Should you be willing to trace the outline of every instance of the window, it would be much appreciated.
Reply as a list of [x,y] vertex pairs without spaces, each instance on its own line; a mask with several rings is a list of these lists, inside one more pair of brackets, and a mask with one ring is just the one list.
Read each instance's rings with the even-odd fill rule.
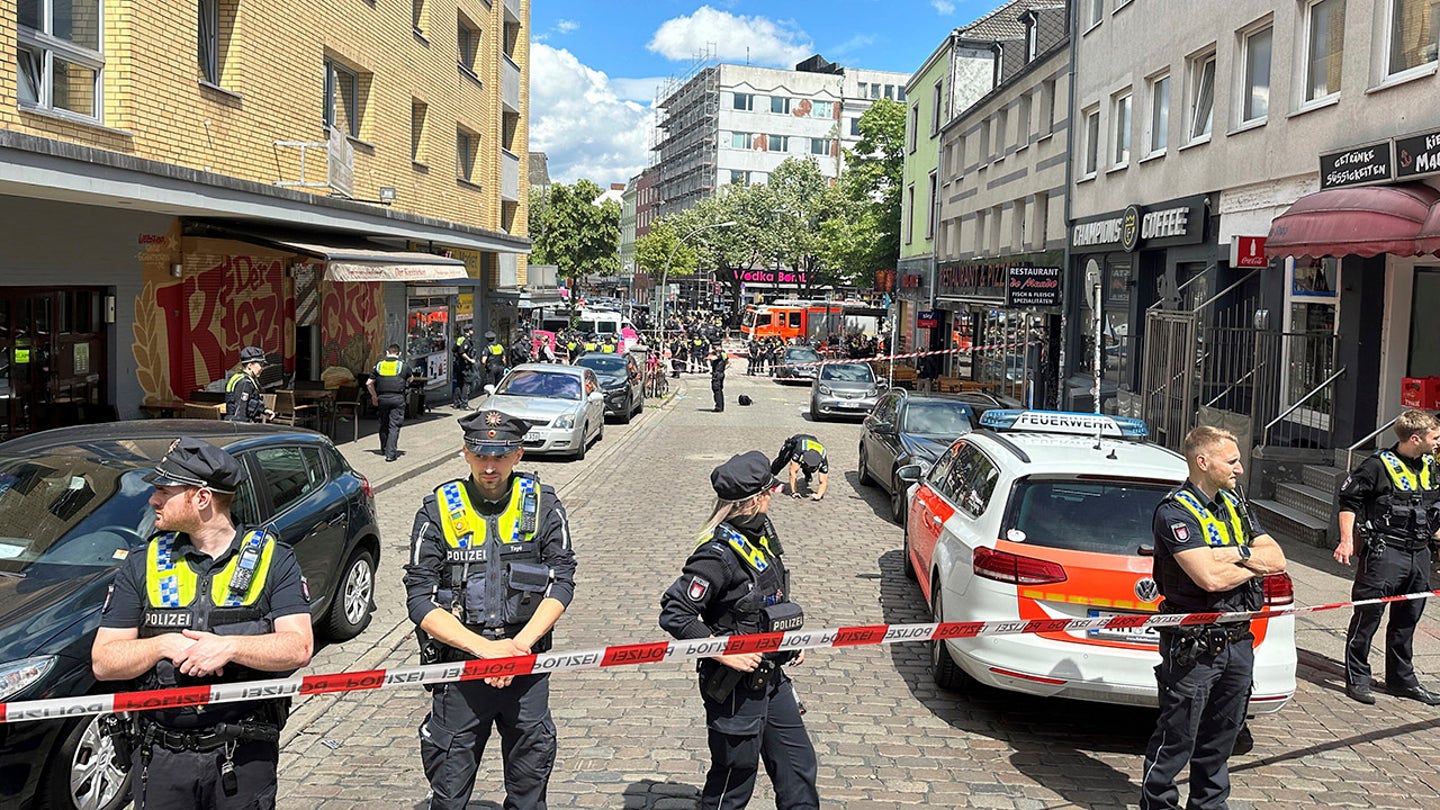
[[862,99],[867,97],[868,85],[866,82],[858,82],[856,93],[857,97]]
[[1102,22],[1104,14],[1104,0],[1089,0],[1089,26],[1093,27],[1098,25]]
[[1388,23],[1388,75],[1393,75],[1419,66],[1437,61],[1437,36],[1440,32],[1440,0],[1390,0]]
[[878,100],[881,96],[882,88],[881,84],[873,83],[869,85],[869,98],[873,100]]
[[469,182],[473,182],[475,162],[478,153],[479,135],[457,127],[456,136],[456,167],[457,179]]
[[896,96],[895,100],[899,102],[904,102],[906,99],[906,94],[904,86],[897,86],[896,91]]
[[1018,121],[1017,144],[1018,148],[1026,148],[1030,142],[1032,117],[1032,94],[1027,93],[1021,96],[1018,103]]
[[358,138],[360,133],[359,94],[359,78],[358,74],[328,59],[326,60],[324,122],[327,126],[338,129],[351,137]]
[[1119,167],[1128,165],[1130,157],[1131,139],[1131,119],[1133,94],[1128,91],[1115,97],[1113,106],[1114,136],[1113,165]]
[[860,118],[850,118],[849,135],[857,137],[861,135],[860,126],[859,128]]
[[412,24],[415,32],[423,34],[426,29],[424,20],[425,14],[426,0],[413,0],[413,5]]
[[933,170],[929,173],[928,184],[926,223],[926,240],[933,239],[935,232],[935,219],[938,208],[938,172]]
[[780,152],[784,153],[789,151],[789,144],[791,136],[775,134],[770,134],[766,136],[767,150],[773,152]]
[[1014,206],[1012,210],[1011,227],[1009,247],[1012,252],[1020,252],[1024,247],[1027,206],[1027,199],[1020,198],[1014,201]]
[[770,108],[772,113],[783,114],[789,114],[791,111],[791,100],[789,97],[777,96],[772,96],[770,102]]
[[737,132],[732,132],[731,143],[731,147],[739,149],[748,149],[752,148],[753,142],[753,136],[751,133]]
[[915,212],[915,190],[913,182],[906,189],[905,210],[906,208],[905,225],[905,243],[910,245],[913,241],[913,237]]
[[989,458],[968,442],[958,447],[944,486],[944,493],[954,504],[977,518],[985,512],[999,476],[998,471]]
[[18,10],[17,95],[22,105],[67,112],[97,120],[102,116],[101,81],[103,69],[101,0],[21,0]]
[[1008,109],[1001,109],[994,118],[995,134],[993,142],[997,158],[1002,159],[1006,156],[1006,148],[1008,144]]
[[220,85],[219,36],[220,14],[220,0],[198,0],[198,18],[197,41],[199,70],[201,80],[212,85]]
[[987,122],[982,122],[978,128],[980,136],[978,147],[978,161],[982,164],[988,164],[991,155],[990,142],[990,128]]
[[1045,192],[1039,192],[1034,195],[1032,207],[1033,211],[1031,218],[1031,249],[1037,251],[1046,249],[1048,221],[1049,194]]
[[1093,176],[1098,170],[1098,154],[1100,131],[1099,112],[1098,108],[1094,108],[1084,113],[1085,121],[1082,164],[1082,176]]
[[930,133],[932,137],[939,133],[943,111],[943,80],[935,82],[932,91],[932,112],[930,124]]
[[810,113],[810,117],[815,118],[835,118],[835,103],[830,101],[814,101]]
[[986,225],[987,223],[988,209],[977,210],[975,217],[975,237],[974,252],[977,254],[982,254],[987,250],[986,239],[988,232]]
[[1206,138],[1211,134],[1213,117],[1214,87],[1216,64],[1215,52],[1213,50],[1193,58],[1189,61],[1189,88],[1190,114],[1188,124],[1189,140],[1193,142]]
[[1047,79],[1041,85],[1039,133],[1042,137],[1053,134],[1054,128],[1056,93],[1056,79]]
[[887,99],[894,100],[895,96],[895,85],[889,84],[884,85],[884,97]]
[[1170,80],[1168,74],[1153,78],[1150,83],[1151,107],[1147,147],[1147,155],[1157,155],[1166,152],[1168,141],[1168,126]]
[[270,502],[273,514],[280,514],[301,501],[309,494],[321,488],[324,482],[323,464],[318,451],[312,448],[286,447],[261,448],[254,453],[260,468],[265,471],[262,487]]
[[750,172],[743,170],[729,170],[729,183],[736,185],[748,185],[750,182]]
[[833,150],[833,140],[826,138],[811,138],[811,153],[815,155],[831,155]]
[[1267,27],[1244,35],[1244,70],[1241,105],[1241,124],[1262,121],[1267,117],[1270,90],[1271,56],[1273,41],[1273,27]]
[[1305,10],[1306,17],[1305,28],[1304,102],[1311,102],[1328,97],[1339,92],[1341,88],[1345,4],[1343,0],[1309,0]]
[[481,29],[462,14],[457,14],[457,62],[459,67],[470,76],[478,79],[477,68],[480,44],[483,40]]
[[412,139],[412,161],[416,163],[423,163],[425,157],[423,148],[425,127],[428,111],[428,105],[417,99],[412,99],[412,117],[411,121]]
[[733,93],[733,107],[736,110],[749,111],[754,111],[754,94]]
[[908,130],[908,151],[913,154],[917,151],[919,119],[919,109],[917,104],[911,106],[907,130]]

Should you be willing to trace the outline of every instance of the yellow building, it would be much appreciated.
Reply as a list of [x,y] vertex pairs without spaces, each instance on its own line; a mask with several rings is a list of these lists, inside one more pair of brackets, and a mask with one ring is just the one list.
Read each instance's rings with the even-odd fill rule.
[[477,331],[509,332],[527,251],[527,204],[529,0],[21,0],[0,0],[0,359],[0,438],[56,424],[139,416],[141,406],[178,400],[224,376],[247,344],[279,356],[286,379],[335,381],[368,371],[387,342],[401,343],[437,390],[448,390],[449,353],[458,321],[472,312]]

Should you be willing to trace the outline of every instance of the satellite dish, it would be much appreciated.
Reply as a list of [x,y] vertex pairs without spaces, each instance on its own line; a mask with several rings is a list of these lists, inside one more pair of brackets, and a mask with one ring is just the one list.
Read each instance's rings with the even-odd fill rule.
[[1093,290],[1101,284],[1101,268],[1097,260],[1093,258],[1087,261],[1085,272],[1085,283],[1088,290]]

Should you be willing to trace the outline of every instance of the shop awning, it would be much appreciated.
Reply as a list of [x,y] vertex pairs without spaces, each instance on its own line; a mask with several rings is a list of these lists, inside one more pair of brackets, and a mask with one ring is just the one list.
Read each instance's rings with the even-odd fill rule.
[[1440,201],[1431,206],[1428,215],[1417,236],[1418,254],[1440,254]]
[[465,264],[457,259],[421,252],[364,248],[304,242],[274,240],[277,244],[293,251],[323,259],[326,263],[325,280],[340,282],[436,282],[466,278]]
[[1417,183],[1400,185],[1329,189],[1303,196],[1273,222],[1265,246],[1267,257],[1302,256],[1314,257],[1354,255],[1370,257],[1386,253],[1407,256],[1424,252],[1418,241],[1423,227],[1440,197],[1440,191]]

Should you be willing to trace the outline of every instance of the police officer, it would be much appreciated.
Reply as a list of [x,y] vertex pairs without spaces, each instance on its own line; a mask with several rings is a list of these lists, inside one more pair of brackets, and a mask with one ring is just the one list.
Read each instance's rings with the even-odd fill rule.
[[506,372],[505,347],[498,342],[494,331],[487,331],[484,336],[486,343],[481,352],[480,360],[484,366],[485,374],[484,385],[498,385]]
[[[576,565],[565,510],[552,487],[541,484],[534,475],[513,471],[523,454],[522,440],[529,427],[525,421],[495,410],[477,412],[458,420],[464,431],[464,455],[471,475],[443,484],[426,497],[415,518],[410,559],[404,578],[409,616],[420,630],[423,663],[506,657],[547,651],[551,645],[551,629],[573,598]],[[546,789],[556,754],[556,733],[548,705],[548,674],[506,676],[438,685],[432,691],[432,709],[420,727],[421,760],[432,791],[429,808],[466,808],[492,725],[500,730],[507,808],[546,809]]]
[[[1232,433],[1202,425],[1189,431],[1182,446],[1189,470],[1186,482],[1160,502],[1153,517],[1154,577],[1163,598],[1160,613],[1257,611],[1262,605],[1261,577],[1285,570],[1285,556],[1276,542],[1256,521],[1237,492],[1238,477],[1243,471],[1238,444]],[[1176,778],[1189,762],[1190,770],[1188,808],[1210,810],[1226,807],[1230,786],[1227,762],[1248,709],[1254,664],[1253,638],[1248,621],[1160,629],[1160,664],[1155,668],[1160,705],[1157,727],[1148,744],[1143,767],[1141,810],[1180,807]]]
[[366,383],[377,411],[381,449],[387,463],[398,459],[398,439],[405,416],[406,404],[406,393],[413,379],[413,375],[400,358],[400,346],[393,343],[387,347],[386,355],[374,368]]
[[724,412],[724,386],[725,376],[729,363],[728,355],[716,344],[707,358],[711,379],[711,385],[715,408],[715,413]]
[[476,358],[474,352],[473,327],[467,325],[460,336],[455,339],[454,358],[453,398],[452,404],[456,409],[469,410],[469,399],[473,396],[473,375]]
[[[779,540],[766,512],[778,484],[763,452],[753,451],[735,456],[712,471],[711,483],[720,502],[698,537],[699,545],[686,562],[682,574],[661,598],[660,626],[678,639],[799,629],[804,619],[798,605],[790,601],[791,590]],[[804,653],[743,653],[698,661],[699,684],[706,714],[711,762],[703,787],[701,805],[706,810],[746,808],[753,791],[761,757],[772,780],[778,810],[818,809],[817,762],[785,664],[801,664]]]
[[828,457],[824,445],[811,434],[796,434],[785,441],[771,466],[771,474],[775,475],[788,466],[789,492],[793,498],[801,498],[802,494],[797,487],[798,476],[803,474],[807,491],[811,489],[812,480],[818,473],[819,485],[810,491],[810,499],[822,500],[828,488]]
[[[283,677],[308,664],[313,648],[308,590],[292,551],[266,530],[235,527],[230,512],[231,501],[246,476],[243,467],[222,449],[194,439],[180,438],[145,480],[156,488],[148,503],[154,511],[156,531],[142,551],[128,555],[109,590],[92,650],[92,668],[97,681],[135,680],[138,689],[150,690]],[[288,712],[288,699],[161,709],[134,714],[128,728],[113,729],[121,750],[128,747],[137,809],[252,808],[275,808],[279,733]]]
[[512,367],[531,362],[532,348],[532,337],[523,329],[516,337],[509,350],[510,366]]
[[[1440,500],[1440,472],[1434,454],[1440,444],[1440,421],[1426,412],[1412,409],[1402,412],[1393,425],[1397,443],[1365,459],[1342,484],[1339,493],[1339,525],[1341,538],[1333,557],[1348,566],[1353,555],[1359,560],[1351,597],[1357,601],[1430,590],[1431,544],[1440,525],[1434,513]],[[1412,662],[1414,631],[1428,600],[1406,600],[1391,603],[1386,635],[1385,686],[1390,694],[1440,706],[1440,695],[1419,684]],[[1369,656],[1373,639],[1381,621],[1385,605],[1356,606],[1345,637],[1346,695],[1363,704],[1374,704]]]
[[232,373],[226,383],[226,421],[250,423],[260,422],[273,416],[274,412],[265,407],[258,376],[268,364],[263,350],[255,346],[249,346],[240,351],[240,369]]

